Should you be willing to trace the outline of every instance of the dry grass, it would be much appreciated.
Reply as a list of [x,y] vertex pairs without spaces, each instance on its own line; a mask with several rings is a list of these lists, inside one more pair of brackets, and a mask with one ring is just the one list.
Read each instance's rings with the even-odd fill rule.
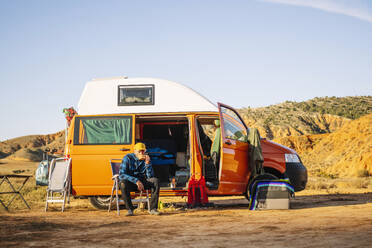
[[334,178],[336,179],[321,177],[309,177],[308,183],[306,189],[299,194],[305,194],[317,192],[318,193],[364,193],[372,191],[372,177],[358,178]]
[[[26,183],[21,191],[21,193],[31,208],[41,208],[45,205],[46,190],[46,186],[36,186],[35,178],[34,176],[38,163],[32,162],[17,161],[2,159],[0,162],[0,174],[14,174],[33,175]],[[24,203],[17,194],[15,198],[8,209],[12,210],[16,210],[27,209]],[[21,186],[24,179],[10,178],[10,181],[14,187],[18,190]],[[4,202],[5,206],[16,194],[1,194],[0,199]],[[3,182],[0,188],[1,192],[11,192],[12,190],[10,186],[7,182]],[[1,205],[0,207],[0,211],[5,211]]]
[[[21,191],[22,195],[31,208],[37,207],[41,207],[45,202],[46,191],[46,187],[36,186],[34,177],[30,179],[25,185]],[[23,209],[27,208],[21,198],[17,195],[11,204],[9,208],[10,210],[14,210]],[[0,199],[6,204],[16,195],[14,194],[4,194],[0,195]],[[13,186],[17,189],[21,186],[23,180],[17,179],[10,179]],[[3,182],[1,186],[1,191],[11,192],[12,190],[10,186],[7,182]],[[4,209],[0,206],[1,211]]]
[[[306,190],[296,193],[296,195],[300,195],[344,193],[359,193],[372,192],[372,177],[346,178],[337,178],[331,175],[326,174],[322,174],[319,176],[310,176],[308,182]],[[45,205],[46,190],[46,186],[36,186],[34,177],[31,177],[22,190],[22,194],[33,210],[34,209],[43,209]],[[37,167],[38,163],[23,162],[15,161],[0,160],[0,174],[12,173],[18,170],[24,171],[24,174],[34,175],[34,172]],[[160,207],[163,212],[172,211],[176,210],[187,201],[187,197],[160,197],[161,204]],[[74,208],[95,210],[90,204],[87,199],[75,199],[71,196],[71,202],[69,206]],[[10,211],[27,209],[18,195],[10,207]],[[0,195],[0,199],[6,203],[9,202],[12,195]],[[9,191],[11,190],[7,183],[4,182],[0,187],[2,191]],[[12,179],[11,181],[16,187],[20,187],[21,180],[17,179]],[[60,209],[60,204],[51,204],[50,208]],[[213,197],[212,200],[227,199],[223,197]],[[1,205],[0,208],[0,213],[5,211]]]

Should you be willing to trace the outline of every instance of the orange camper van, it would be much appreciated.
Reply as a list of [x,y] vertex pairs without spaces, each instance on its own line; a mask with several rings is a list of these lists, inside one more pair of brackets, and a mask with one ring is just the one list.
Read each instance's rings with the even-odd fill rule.
[[[237,195],[249,195],[248,185],[251,179],[251,171],[249,163],[249,144],[247,140],[249,129],[236,110],[224,104],[215,104],[191,89],[181,84],[162,79],[117,77],[119,78],[99,79],[90,81],[86,84],[78,104],[77,115],[72,119],[68,132],[65,152],[72,160],[72,195],[79,197],[88,197],[93,206],[107,209],[112,185],[112,176],[109,160],[114,159],[121,159],[128,153],[133,152],[134,144],[139,141],[144,142],[150,155],[155,173],[160,181],[160,196],[186,196],[188,182],[191,177],[200,178],[205,177],[208,196]],[[296,152],[288,148],[265,139],[260,139],[264,158],[263,168],[265,173],[262,177],[273,178],[288,178],[296,191],[304,190],[307,182],[307,171]]]

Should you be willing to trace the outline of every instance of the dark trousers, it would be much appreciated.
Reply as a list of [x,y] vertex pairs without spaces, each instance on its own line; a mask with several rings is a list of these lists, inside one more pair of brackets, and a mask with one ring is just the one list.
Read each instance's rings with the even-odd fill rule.
[[[150,210],[155,209],[157,209],[158,205],[159,193],[159,185],[158,178],[152,177],[152,178],[140,180],[144,186],[145,189],[151,189]],[[131,201],[130,192],[138,192],[138,188],[137,185],[127,180],[125,180],[120,182],[120,186],[122,194],[122,198],[125,203],[126,208],[129,210],[129,209],[133,210],[134,208]]]

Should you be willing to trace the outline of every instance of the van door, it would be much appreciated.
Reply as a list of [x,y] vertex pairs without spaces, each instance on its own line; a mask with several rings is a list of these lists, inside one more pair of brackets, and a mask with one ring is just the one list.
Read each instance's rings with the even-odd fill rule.
[[118,116],[79,116],[75,118],[73,145],[71,146],[70,155],[72,159],[72,181],[73,193],[77,195],[110,195],[111,191],[112,183],[111,179],[112,175],[110,163],[110,159],[121,159],[129,152],[133,151],[134,135],[134,115],[122,115]]
[[224,104],[218,103],[219,112],[221,123],[221,136],[222,140],[221,149],[221,161],[222,161],[220,169],[220,185],[218,193],[227,194],[231,194],[244,193],[246,190],[246,185],[250,175],[248,153],[249,147],[247,135],[247,128],[244,122],[236,110]]

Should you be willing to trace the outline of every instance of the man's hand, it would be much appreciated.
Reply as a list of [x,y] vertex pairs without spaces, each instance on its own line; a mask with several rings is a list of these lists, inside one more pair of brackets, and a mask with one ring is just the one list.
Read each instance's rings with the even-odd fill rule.
[[150,163],[150,156],[149,155],[145,155],[145,163],[148,164]]
[[144,186],[141,181],[138,180],[136,183],[137,186],[139,191],[143,191],[144,190]]

